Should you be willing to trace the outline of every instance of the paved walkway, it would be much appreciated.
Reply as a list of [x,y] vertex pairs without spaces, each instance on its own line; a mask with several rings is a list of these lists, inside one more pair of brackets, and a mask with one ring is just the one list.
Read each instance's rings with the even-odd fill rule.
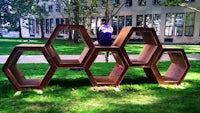
[[[18,63],[47,63],[47,62],[43,55],[23,55],[19,58]],[[200,60],[200,54],[187,54],[188,60]],[[78,59],[79,57],[79,55],[60,55],[60,58],[63,59]],[[4,64],[9,56],[10,55],[1,55],[0,58],[0,64]],[[98,56],[95,61],[96,62],[105,62],[105,56],[103,55],[98,55]],[[168,55],[163,55],[161,59],[162,60],[169,60],[169,59]],[[113,62],[115,61],[112,55],[110,55],[109,58],[109,62]],[[130,58],[135,58],[138,56],[136,55],[129,55]]]

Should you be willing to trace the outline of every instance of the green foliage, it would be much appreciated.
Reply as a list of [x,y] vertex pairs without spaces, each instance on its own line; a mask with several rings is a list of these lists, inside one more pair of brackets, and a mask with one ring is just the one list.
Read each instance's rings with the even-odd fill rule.
[[11,7],[10,12],[9,12],[7,20],[10,24],[10,25],[9,29],[12,30],[19,30],[19,27],[17,27],[21,24],[19,24],[20,18],[25,18],[29,13],[30,15],[31,9],[31,7],[33,3],[33,0],[15,0],[11,1],[11,5],[10,3]]
[[[96,5],[98,8],[99,9],[103,11],[103,12],[102,16],[108,20],[108,21],[119,12],[122,7],[127,3],[125,0],[121,1],[105,0],[100,0],[102,1],[98,1],[97,0]],[[99,13],[101,13],[100,11]]]
[[[43,19],[49,15],[49,14],[46,9],[46,3],[45,3],[41,5],[39,5],[40,0],[36,0],[38,1],[34,2],[31,8],[31,10],[30,14],[31,14],[35,15],[37,19]],[[42,0],[40,1],[44,1],[46,0]]]
[[72,18],[76,19],[74,20],[75,24],[81,24],[85,25],[86,21],[85,23],[85,19],[82,18],[86,18],[90,17],[91,14],[96,11],[94,4],[95,4],[95,0],[91,1],[91,2],[87,0],[80,0],[82,1],[78,0],[70,1],[70,2],[67,0],[58,0],[58,3],[63,4],[65,5],[65,9],[66,13],[67,14],[69,19],[70,19],[70,24],[72,24]]
[[169,6],[173,6],[176,7],[181,5],[179,4],[186,3],[185,0],[166,0],[162,2],[161,1],[160,5]]
[[1,0],[0,3],[0,29],[2,26],[1,25],[6,23],[8,21],[6,20],[9,12],[9,8],[10,2],[9,0]]

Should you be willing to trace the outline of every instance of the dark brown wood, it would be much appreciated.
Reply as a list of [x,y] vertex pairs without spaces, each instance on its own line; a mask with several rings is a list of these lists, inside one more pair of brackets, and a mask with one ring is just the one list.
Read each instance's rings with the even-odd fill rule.
[[[88,34],[88,33],[84,26],[80,25],[57,25],[55,29],[48,40],[45,46],[46,46],[47,49],[49,53],[54,60],[57,66],[60,67],[68,68],[71,67],[80,67],[80,68],[84,66],[92,52],[94,51],[94,46],[92,41],[89,35]],[[62,31],[63,30],[72,30],[79,31],[79,32],[81,35],[81,37],[85,45],[85,47],[81,54],[80,53],[80,57],[77,59],[74,58],[70,59],[61,59],[55,50],[53,46],[53,43],[60,31]]]
[[169,67],[167,69],[164,75],[161,75],[157,66],[157,65],[159,61],[160,60],[156,61],[156,65],[154,65],[150,68],[147,68],[145,71],[146,74],[151,74],[155,76],[155,78],[153,78],[157,83],[162,84],[180,84],[184,78],[190,67],[190,65],[186,55],[183,49],[175,48],[163,48],[162,52],[159,56],[159,60],[160,59],[166,51],[170,59],[171,63]]
[[[9,80],[15,88],[18,91],[22,89],[23,88],[33,88],[40,89],[44,88],[48,84],[51,79],[52,76],[56,70],[57,67],[56,66],[52,58],[49,54],[44,44],[20,44],[15,47],[10,55],[7,60],[2,69],[6,75]],[[50,66],[43,78],[37,79],[26,79],[23,74],[17,66],[17,64],[18,60],[24,51],[41,51],[45,57],[48,62]]]
[[[96,86],[118,86],[121,82],[127,70],[129,65],[128,64],[125,58],[123,53],[127,54],[124,48],[124,47],[132,33],[132,27],[123,27],[119,34],[116,38],[112,45],[110,46],[95,46],[94,51],[90,57],[90,58],[84,68],[85,72],[87,73],[88,77],[93,85]],[[103,51],[106,52],[111,52],[116,62],[114,67],[111,71],[109,75],[105,76],[99,76],[97,77],[93,75],[90,71],[90,68],[91,66],[94,62],[99,53]]]
[[[144,42],[144,46],[143,48],[136,59],[129,58],[127,54],[123,52],[124,55],[127,61],[131,67],[136,67],[143,68],[144,71],[147,77],[148,78],[155,82],[159,83],[160,84],[180,84],[190,67],[188,60],[183,49],[163,48],[160,42],[154,29],[155,28],[153,28],[133,27],[133,32],[139,32],[141,35]],[[171,64],[165,74],[166,75],[161,75],[157,67],[157,62],[158,64],[160,57],[164,54],[162,53],[167,52],[170,58]]]
[[[58,25],[46,43],[47,44],[22,44],[15,46],[12,52],[8,58],[2,69],[6,75],[8,79],[14,87],[18,91],[24,88],[32,88],[41,89],[48,85],[53,75],[57,68],[71,68],[71,67],[84,69],[89,79],[94,86],[118,86],[123,79],[129,67],[138,67],[143,69],[147,77],[153,81],[159,84],[180,84],[184,78],[190,67],[187,57],[183,49],[163,48],[153,28],[131,27],[123,27],[120,32],[111,46],[94,46],[84,26],[78,25]],[[61,59],[55,50],[54,51],[53,43],[60,31],[63,30],[78,30],[82,36],[81,36],[85,45],[85,47],[78,59],[71,59],[65,60]],[[17,66],[17,62],[24,51],[38,51],[42,52],[48,63],[49,67],[43,78],[35,79],[37,78],[30,79],[26,79],[23,74]],[[95,76],[91,73],[90,69],[95,60],[101,51],[106,52],[111,52],[116,62],[114,67],[111,71],[108,76]],[[136,59],[130,58],[126,52],[125,47],[126,43],[134,32],[140,32],[144,42],[144,46]],[[165,75],[161,75],[157,66],[160,59],[165,52],[168,54],[171,62],[171,64],[166,71]]]
[[158,56],[161,52],[162,50],[162,46],[158,38],[154,29],[155,28],[147,28],[137,27],[133,27],[134,32],[139,32],[141,35],[144,43],[144,47],[143,48],[136,59],[130,58],[129,64],[134,67],[148,67],[152,65],[157,59],[158,61]]

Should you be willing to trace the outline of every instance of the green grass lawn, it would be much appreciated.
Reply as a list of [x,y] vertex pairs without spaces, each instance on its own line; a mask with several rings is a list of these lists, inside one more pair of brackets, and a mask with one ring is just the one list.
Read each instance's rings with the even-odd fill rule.
[[[122,82],[119,86],[120,91],[116,92],[112,87],[100,88],[93,87],[84,71],[85,70],[77,71],[73,71],[66,68],[57,69],[48,86],[43,89],[43,94],[40,94],[31,89],[23,89],[20,95],[15,95],[16,91],[4,74],[0,69],[0,113],[198,113],[200,110],[199,106],[200,102],[200,84],[199,69],[200,61],[190,61],[191,67],[185,78],[180,86],[169,85],[164,87],[152,82],[144,76],[146,75],[141,68],[129,68]],[[28,78],[33,78],[42,77],[48,68],[48,64],[43,63],[39,64],[17,64],[24,75]],[[54,44],[56,51],[60,54],[80,54],[84,46],[83,43],[75,44],[69,41],[63,40],[56,40]],[[33,39],[29,42],[19,39],[2,39],[0,41],[0,55],[9,55],[15,45],[23,43],[45,44],[46,39],[41,39],[39,40]],[[91,69],[91,72],[100,75],[107,75],[110,71],[112,69],[113,63],[94,63]],[[185,49],[187,54],[199,54],[200,52],[199,45],[162,45],[165,47],[176,47]],[[142,44],[127,44],[126,49],[129,54],[138,54],[142,48]],[[165,65],[170,63],[161,61],[159,64],[159,68],[162,74],[166,71]],[[4,64],[0,64],[1,69]],[[35,54],[34,52],[29,54]]]
[[[48,86],[43,89],[43,94],[39,94],[34,91],[30,89],[23,89],[21,94],[17,96],[14,96],[15,90],[7,79],[2,71],[0,71],[0,113],[196,113],[200,111],[199,105],[200,103],[200,84],[199,69],[200,61],[190,61],[192,66],[181,85],[179,86],[170,86],[162,87],[157,84],[153,83],[149,80],[145,78],[145,75],[142,69],[138,68],[130,68],[127,72],[125,77],[119,87],[121,91],[117,92],[112,89],[112,87],[109,87],[103,90],[97,90],[97,88],[92,86],[87,76],[83,70],[79,71],[74,71],[66,69],[57,69],[57,70]],[[48,66],[47,64],[40,64],[39,66],[36,64],[18,64],[20,68],[23,72],[26,77],[28,76],[35,77],[40,74],[45,72]],[[101,65],[104,69],[100,71],[96,70],[99,68],[90,69],[97,72],[103,75],[104,71],[109,71],[109,69],[114,63],[96,63],[93,65]],[[162,66],[170,62],[160,62]],[[166,71],[164,68],[161,68],[161,72]],[[1,64],[0,68],[2,68]]]
[[[15,46],[19,44],[29,44],[27,43],[36,44],[46,44],[44,43],[48,40],[46,39],[31,39],[30,42],[27,42],[27,39],[16,39],[0,38],[0,55],[9,55]],[[81,54],[81,53],[84,48],[84,44],[81,42],[77,44],[75,44],[71,41],[67,40],[63,40],[59,39],[54,41],[53,46],[58,54]],[[199,45],[163,45],[163,47],[183,48],[187,54],[200,54],[200,50]],[[136,54],[140,53],[140,52],[143,47],[143,45],[141,44],[127,44],[125,47],[126,50],[128,54]],[[36,54],[35,53],[29,53],[26,54]]]

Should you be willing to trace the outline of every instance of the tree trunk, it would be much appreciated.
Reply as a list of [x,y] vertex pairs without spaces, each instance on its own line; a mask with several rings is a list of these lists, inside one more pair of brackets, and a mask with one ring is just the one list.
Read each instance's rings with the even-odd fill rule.
[[23,38],[22,35],[21,25],[20,20],[18,20],[19,24],[18,31],[19,29],[19,38]]
[[[73,12],[74,14],[75,25],[79,25],[79,8],[77,0],[75,3],[76,5],[74,6],[76,6]],[[74,33],[74,43],[78,43],[78,37],[79,39],[78,35],[78,32],[76,30]]]
[[74,33],[74,43],[79,43],[78,38],[79,38],[78,33],[76,30]]
[[44,32],[43,27],[44,29],[43,24],[43,22],[41,18],[40,21],[40,26],[41,34],[41,38],[44,38]]
[[68,39],[71,40],[72,40],[72,31],[70,29],[69,34],[69,35]]

